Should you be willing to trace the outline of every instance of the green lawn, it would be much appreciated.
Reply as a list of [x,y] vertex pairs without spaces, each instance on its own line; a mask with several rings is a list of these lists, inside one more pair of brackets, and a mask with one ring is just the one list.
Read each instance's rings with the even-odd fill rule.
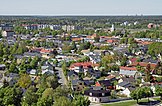
[[109,104],[105,104],[102,106],[131,106],[136,104],[136,101],[130,101],[126,102],[122,102]]
[[[103,104],[103,106],[132,106],[137,104],[136,100],[130,100],[125,102],[123,101],[124,102],[119,102],[107,104]],[[139,102],[148,102],[148,99],[141,99],[143,100],[139,100]],[[158,98],[157,97],[157,99],[158,99]],[[156,100],[156,99],[155,98],[155,100]]]

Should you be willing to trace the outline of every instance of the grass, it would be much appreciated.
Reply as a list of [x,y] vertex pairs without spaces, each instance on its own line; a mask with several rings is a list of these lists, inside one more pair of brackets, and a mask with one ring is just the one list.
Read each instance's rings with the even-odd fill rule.
[[[103,106],[132,106],[137,104],[137,101],[135,100],[128,100],[130,101],[117,102],[115,103],[103,104]],[[141,102],[146,102],[147,104],[148,100],[147,98],[145,99],[139,100],[139,104]],[[159,98],[154,99],[157,100],[159,100]]]
[[137,104],[136,103],[136,101],[128,101],[126,102],[115,103],[109,104],[105,104],[102,106],[129,106]]

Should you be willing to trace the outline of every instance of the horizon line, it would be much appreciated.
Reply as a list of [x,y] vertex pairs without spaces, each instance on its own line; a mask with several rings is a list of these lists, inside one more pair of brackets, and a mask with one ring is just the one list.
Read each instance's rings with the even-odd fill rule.
[[162,14],[0,14],[0,16],[162,16]]

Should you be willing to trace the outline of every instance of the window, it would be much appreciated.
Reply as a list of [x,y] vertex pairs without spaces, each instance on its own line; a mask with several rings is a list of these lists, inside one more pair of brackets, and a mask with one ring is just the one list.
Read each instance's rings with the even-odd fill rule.
[[102,96],[105,96],[105,93],[102,93]]
[[92,96],[92,93],[89,93],[90,96]]

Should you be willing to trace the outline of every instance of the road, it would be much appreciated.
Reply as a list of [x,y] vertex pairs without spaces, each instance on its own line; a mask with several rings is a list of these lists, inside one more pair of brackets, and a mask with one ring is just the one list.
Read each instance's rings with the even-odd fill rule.
[[55,70],[57,70],[58,74],[57,76],[59,77],[59,81],[58,82],[62,85],[66,85],[67,87],[67,80],[63,72],[62,68],[56,67],[55,66]]

